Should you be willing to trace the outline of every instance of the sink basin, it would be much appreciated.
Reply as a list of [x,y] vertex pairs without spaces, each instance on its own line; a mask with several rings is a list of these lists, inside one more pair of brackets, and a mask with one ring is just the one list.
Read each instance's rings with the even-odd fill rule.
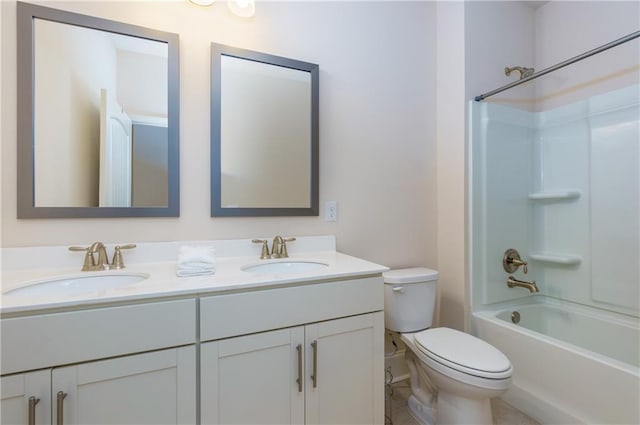
[[150,276],[145,273],[134,273],[124,272],[106,271],[102,272],[81,274],[62,276],[30,282],[26,285],[3,292],[3,296],[11,296],[15,295],[26,296],[33,296],[69,294],[69,295],[101,291],[129,286],[133,285],[146,279]]
[[320,270],[328,267],[328,264],[314,261],[288,260],[290,261],[282,261],[263,263],[257,263],[248,265],[241,267],[243,271],[254,274],[289,274],[302,273]]

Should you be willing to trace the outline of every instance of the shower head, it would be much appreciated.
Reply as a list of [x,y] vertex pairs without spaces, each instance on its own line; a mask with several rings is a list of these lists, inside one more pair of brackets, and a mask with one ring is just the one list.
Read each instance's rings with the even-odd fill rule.
[[506,76],[508,76],[514,71],[518,71],[520,74],[520,79],[523,79],[530,76],[534,73],[534,68],[528,68],[519,66],[515,66],[513,67],[505,67],[504,71]]

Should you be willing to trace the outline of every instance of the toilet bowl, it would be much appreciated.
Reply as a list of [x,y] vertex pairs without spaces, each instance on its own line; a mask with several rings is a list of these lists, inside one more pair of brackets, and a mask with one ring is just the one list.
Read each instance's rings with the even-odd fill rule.
[[409,412],[421,424],[427,425],[440,424],[492,424],[490,398],[501,396],[511,385],[512,367],[507,357],[497,349],[484,341],[469,334],[448,328],[431,328],[435,303],[437,272],[423,267],[384,272],[385,288],[385,325],[387,329],[399,333],[407,349],[405,355],[410,377],[412,394],[408,399]]

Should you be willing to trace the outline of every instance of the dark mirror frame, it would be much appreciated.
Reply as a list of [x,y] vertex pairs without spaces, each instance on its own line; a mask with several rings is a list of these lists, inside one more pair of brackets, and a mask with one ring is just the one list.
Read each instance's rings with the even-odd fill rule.
[[[17,215],[18,219],[33,218],[92,218],[115,217],[179,217],[179,188],[179,36],[176,34],[45,7],[22,2],[17,2],[17,196]],[[35,18],[167,43],[168,47],[168,202],[167,207],[35,207],[34,172],[34,34],[34,22]]]
[[[230,217],[287,216],[319,216],[319,66],[315,64],[249,50],[218,44],[212,42],[211,76],[211,216]],[[221,60],[223,56],[234,57],[287,68],[309,72],[311,76],[311,118],[310,139],[311,145],[310,172],[310,206],[301,208],[266,208],[222,207],[221,192],[221,70]]]

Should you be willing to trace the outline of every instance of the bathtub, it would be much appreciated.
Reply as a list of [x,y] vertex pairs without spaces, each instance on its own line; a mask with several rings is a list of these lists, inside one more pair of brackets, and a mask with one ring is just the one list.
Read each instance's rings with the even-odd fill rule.
[[[617,314],[539,296],[534,303],[509,306],[491,310],[474,312],[472,316],[472,332],[501,350],[512,362],[514,371],[512,387],[503,397],[507,402],[542,423],[549,424],[587,423],[592,424],[640,424],[640,320],[634,317]],[[519,323],[513,323],[512,316],[519,316]]]

